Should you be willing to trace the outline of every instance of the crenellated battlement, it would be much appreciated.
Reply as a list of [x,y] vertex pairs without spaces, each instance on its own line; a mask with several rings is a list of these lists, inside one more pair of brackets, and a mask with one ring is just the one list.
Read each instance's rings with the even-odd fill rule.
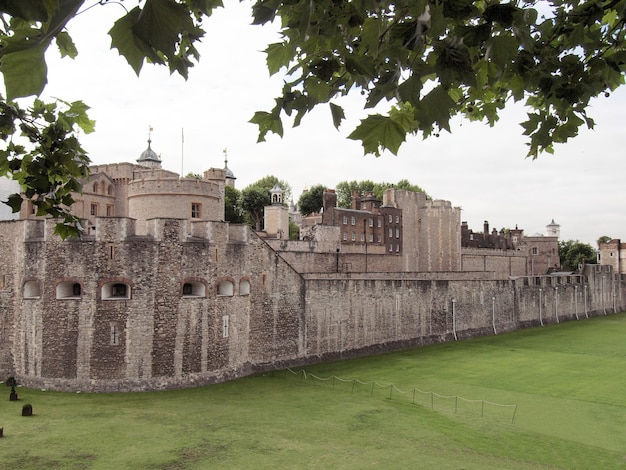
[[[90,232],[77,239],[69,239],[65,241],[73,243],[92,242],[121,243],[140,238],[146,240],[180,242],[193,241],[205,241],[217,244],[235,243],[240,244],[246,244],[258,238],[247,224],[231,224],[219,221],[193,221],[186,219],[164,218],[156,218],[148,219],[145,223],[145,233],[139,234],[136,229],[137,220],[126,217],[98,217],[95,224]],[[58,221],[54,219],[39,219],[33,220],[26,219],[20,220],[0,222],[0,226],[4,228],[11,227],[10,231],[16,235],[16,239],[26,241],[49,242],[56,244],[65,242],[54,233],[55,227]]]

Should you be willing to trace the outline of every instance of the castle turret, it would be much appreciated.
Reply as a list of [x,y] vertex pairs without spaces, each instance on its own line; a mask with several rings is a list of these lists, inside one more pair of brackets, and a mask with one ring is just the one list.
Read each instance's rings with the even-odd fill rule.
[[546,226],[547,236],[550,236],[559,238],[560,236],[560,225],[556,223],[555,223],[554,219],[552,219],[551,223]]

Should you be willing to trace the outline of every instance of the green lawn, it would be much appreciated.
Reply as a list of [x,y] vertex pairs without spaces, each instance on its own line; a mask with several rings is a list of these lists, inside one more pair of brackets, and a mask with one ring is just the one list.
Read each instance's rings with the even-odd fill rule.
[[[0,468],[33,469],[140,469],[275,468],[360,469],[365,468],[418,469],[531,469],[544,468],[601,469],[626,468],[626,314],[618,314],[455,343],[442,344],[409,351],[306,368],[307,378],[301,373],[276,372],[213,386],[181,391],[120,394],[69,394],[19,388],[20,402],[9,402],[9,388],[0,389],[7,398],[0,400],[0,427],[4,427],[4,436],[0,441]],[[31,402],[35,416],[21,417],[21,407]],[[518,405],[512,422],[514,408],[491,404]]]

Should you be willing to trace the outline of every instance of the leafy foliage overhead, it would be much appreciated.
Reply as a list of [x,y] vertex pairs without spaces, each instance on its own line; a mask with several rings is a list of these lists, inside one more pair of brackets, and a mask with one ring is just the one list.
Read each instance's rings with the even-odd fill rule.
[[[0,136],[6,143],[6,147],[0,150],[0,175],[10,174],[20,185],[25,197],[33,206],[36,215],[48,215],[61,220],[55,227],[55,231],[62,237],[79,235],[82,231],[79,220],[70,212],[70,207],[73,202],[72,194],[80,191],[82,187],[82,180],[87,177],[89,160],[75,135],[75,129],[80,128],[87,132],[92,132],[94,123],[86,115],[87,107],[80,101],[72,103],[58,102],[47,104],[36,98],[32,106],[26,110],[19,107],[16,103],[0,101]],[[20,211],[23,201],[21,194],[12,194],[6,202],[14,212]],[[18,130],[23,137],[24,143],[11,138]]]
[[394,1],[374,0],[338,1],[334,0],[298,1],[258,0],[253,8],[255,24],[264,24],[280,17],[282,40],[266,48],[268,69],[272,73],[287,71],[282,95],[270,112],[257,112],[252,121],[259,125],[261,141],[269,131],[282,134],[282,119],[295,113],[294,124],[298,125],[304,115],[318,105],[328,103],[336,126],[342,121],[344,112],[335,99],[357,88],[365,96],[367,109],[387,103],[389,112],[370,114],[349,136],[362,142],[365,152],[379,155],[384,148],[396,153],[408,134],[420,134],[426,137],[450,129],[450,118],[456,115],[493,124],[498,120],[498,114],[509,101],[523,101],[530,110],[522,126],[529,139],[528,155],[535,159],[541,151],[553,152],[553,143],[562,143],[575,136],[581,126],[594,127],[586,111],[591,98],[609,93],[624,83],[626,56],[624,37],[625,0],[583,2],[576,0],[535,1],[407,0]]

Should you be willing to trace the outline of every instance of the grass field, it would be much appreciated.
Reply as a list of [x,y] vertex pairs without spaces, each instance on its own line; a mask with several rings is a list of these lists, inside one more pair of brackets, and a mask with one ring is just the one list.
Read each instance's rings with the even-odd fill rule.
[[[373,468],[406,469],[603,469],[626,468],[626,314],[618,314],[420,349],[306,368],[307,378],[301,373],[277,372],[192,390],[125,394],[81,394],[19,389],[20,401],[10,403],[8,386],[0,389],[0,426],[5,430],[0,443],[0,468],[23,469],[256,469],[273,468],[354,469]],[[32,403],[34,417],[21,417],[23,404]]]

